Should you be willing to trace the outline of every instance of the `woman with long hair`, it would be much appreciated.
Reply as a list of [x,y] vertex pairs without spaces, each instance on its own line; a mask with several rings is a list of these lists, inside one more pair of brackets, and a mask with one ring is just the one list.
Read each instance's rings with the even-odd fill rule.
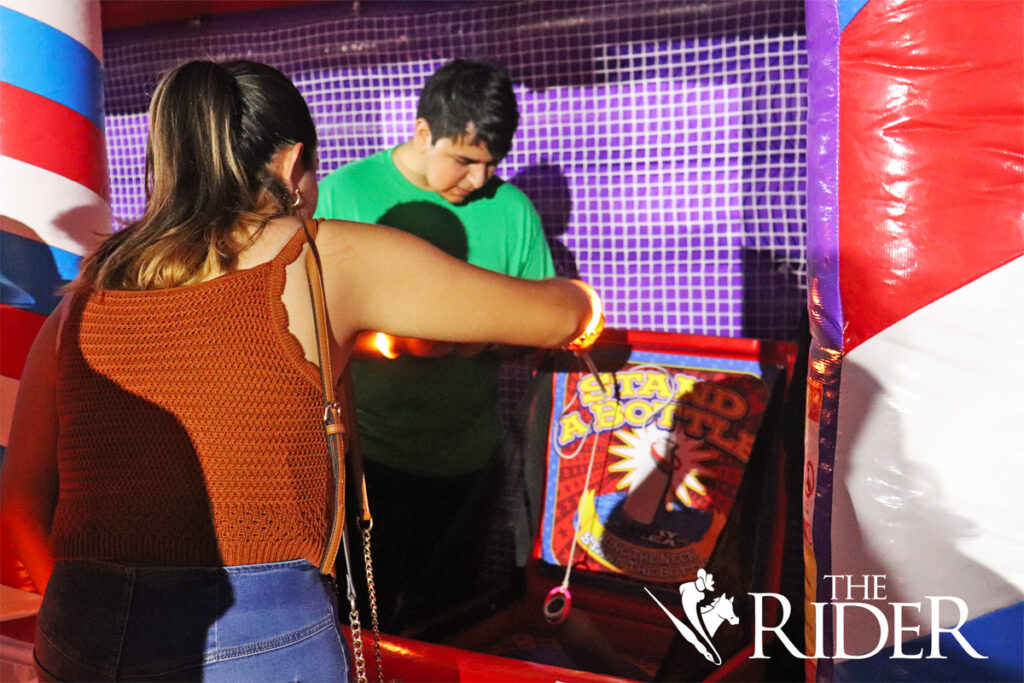
[[[304,224],[316,207],[317,134],[306,104],[292,82],[269,66],[248,62],[194,61],[175,68],[159,84],[152,98],[146,163],[147,203],[143,216],[112,235],[91,255],[34,342],[22,378],[2,476],[3,517],[31,576],[44,594],[35,644],[40,675],[54,680],[339,680],[348,676],[344,642],[339,634],[331,589],[316,567],[324,555],[332,502],[314,318],[304,256],[310,248]],[[323,275],[335,383],[361,331],[378,330],[401,337],[559,347],[579,336],[593,315],[592,303],[580,286],[568,280],[523,281],[475,268],[397,230],[342,221],[322,221],[314,237]]]

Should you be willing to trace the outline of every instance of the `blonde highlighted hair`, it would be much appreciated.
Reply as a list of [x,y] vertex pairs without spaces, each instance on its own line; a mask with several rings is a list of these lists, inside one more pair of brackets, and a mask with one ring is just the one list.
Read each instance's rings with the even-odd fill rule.
[[149,111],[150,130],[146,155],[146,207],[143,215],[106,239],[93,254],[83,260],[80,277],[71,285],[72,289],[94,286],[107,289],[146,290],[180,286],[204,279],[209,273],[234,267],[238,255],[270,219],[290,213],[291,203],[286,185],[267,166],[274,154],[286,146],[303,143],[301,161],[307,170],[313,167],[317,142],[316,130],[304,99],[288,78],[270,66],[248,61],[215,62],[193,61],[178,66],[161,80],[153,95]]

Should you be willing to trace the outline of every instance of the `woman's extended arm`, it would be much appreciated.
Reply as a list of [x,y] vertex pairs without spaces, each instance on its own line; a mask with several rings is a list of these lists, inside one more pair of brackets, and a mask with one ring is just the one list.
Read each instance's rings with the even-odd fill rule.
[[586,294],[568,279],[524,280],[488,271],[455,259],[417,238],[391,228],[330,220],[322,224],[317,242],[321,250],[328,303],[335,337],[340,343],[362,330],[378,330],[398,336],[459,342],[495,342],[520,345],[556,347],[566,344],[582,331],[592,312]]
[[62,307],[58,308],[43,325],[30,350],[20,382],[8,444],[0,477],[0,507],[5,530],[10,536],[33,581],[40,590],[44,591],[53,568],[53,560],[50,548],[50,532],[58,491],[57,457],[56,452],[58,428],[56,402],[56,341]]

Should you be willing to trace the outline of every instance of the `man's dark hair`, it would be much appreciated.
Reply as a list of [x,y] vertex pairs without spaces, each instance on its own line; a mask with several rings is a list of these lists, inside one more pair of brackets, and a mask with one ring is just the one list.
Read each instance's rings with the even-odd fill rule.
[[474,134],[468,144],[484,143],[495,160],[503,159],[509,152],[519,119],[519,113],[510,77],[504,68],[496,64],[482,60],[456,59],[437,70],[427,81],[420,95],[416,117],[425,119],[429,125],[433,142],[443,138],[457,139],[465,135],[469,125],[473,124]]

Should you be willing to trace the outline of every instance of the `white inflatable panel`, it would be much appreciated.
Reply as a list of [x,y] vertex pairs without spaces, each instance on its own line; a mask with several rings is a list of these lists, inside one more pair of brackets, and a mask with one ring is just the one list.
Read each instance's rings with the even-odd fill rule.
[[[888,601],[927,602],[925,596],[956,596],[966,601],[971,618],[1019,601],[1024,593],[1024,529],[1020,518],[1006,514],[1008,501],[1024,497],[1024,334],[1019,320],[1024,288],[1024,258],[1019,258],[925,307],[865,342],[846,356],[841,375],[837,452],[846,454],[836,458],[832,526],[832,574],[887,574]],[[869,651],[875,644],[877,627],[870,621],[860,625],[851,617],[846,627],[848,653]],[[959,615],[951,603],[943,603],[952,610],[941,619],[943,627],[955,625]],[[930,631],[928,613],[921,614],[921,636]]]

